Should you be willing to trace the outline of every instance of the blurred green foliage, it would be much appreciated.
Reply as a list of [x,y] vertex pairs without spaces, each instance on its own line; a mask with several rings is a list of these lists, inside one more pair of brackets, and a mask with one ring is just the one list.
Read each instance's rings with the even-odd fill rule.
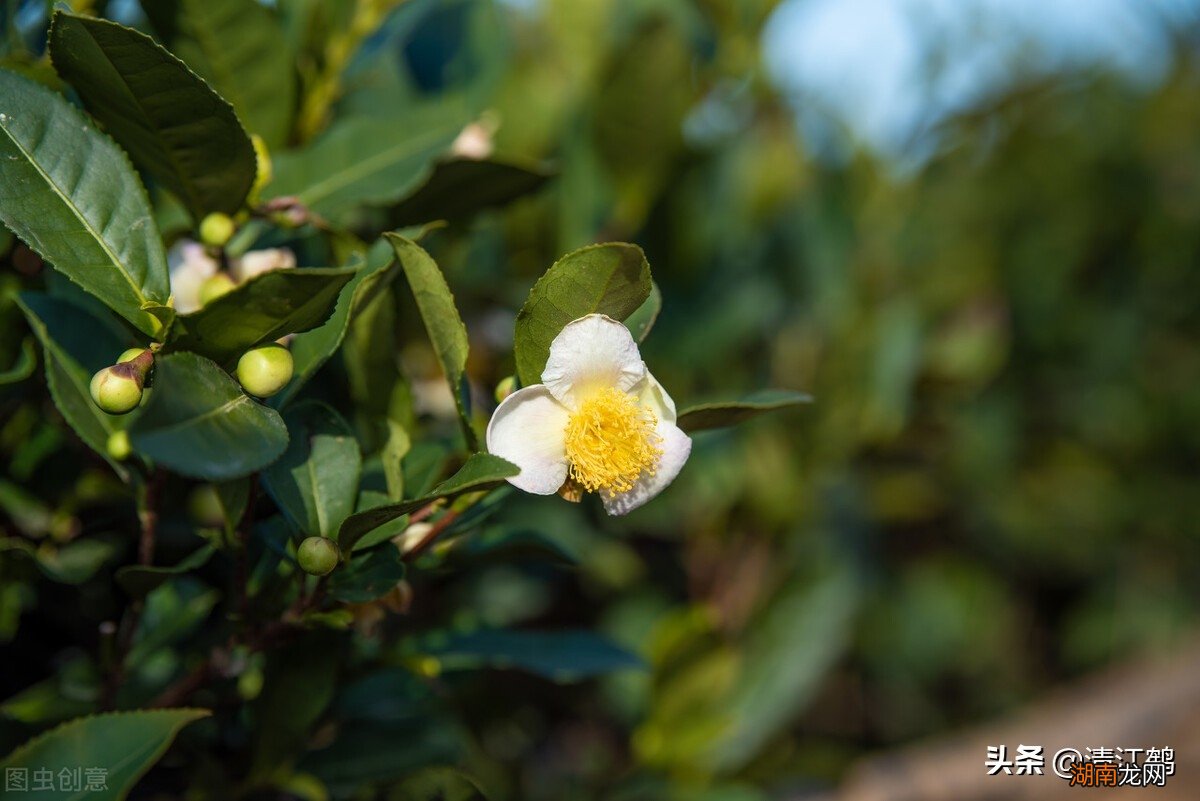
[[[764,75],[757,44],[773,2],[545,0],[532,10],[469,1],[404,3],[368,37],[332,4],[279,0],[278,15],[297,68],[301,113],[288,141],[296,147],[317,131],[383,131],[459,107],[493,125],[496,153],[554,173],[479,214],[456,214],[427,240],[453,289],[472,342],[467,371],[477,408],[512,370],[511,321],[534,280],[564,251],[599,240],[631,240],[644,246],[664,302],[644,357],[676,397],[734,396],[767,385],[811,392],[817,403],[731,431],[700,434],[685,472],[657,502],[620,521],[552,498],[513,497],[477,531],[452,535],[416,565],[408,615],[358,608],[355,637],[323,633],[283,651],[244,655],[234,691],[248,702],[242,713],[193,726],[147,784],[168,794],[190,784],[199,799],[232,797],[263,777],[299,798],[415,798],[412,782],[468,781],[413,772],[430,765],[459,765],[493,798],[755,801],[834,781],[863,752],[985,718],[1124,653],[1169,647],[1195,628],[1200,570],[1194,497],[1200,439],[1200,90],[1193,44],[1179,40],[1168,77],[1149,88],[1100,72],[1027,81],[944,123],[935,155],[906,174],[864,153],[834,165],[807,154],[788,105]],[[105,463],[82,452],[35,381],[0,387],[0,523],[30,546],[0,553],[0,752],[48,724],[96,708],[98,625],[120,611],[111,572],[134,545],[124,490]],[[317,373],[317,394],[385,409],[411,390],[422,426],[456,437],[453,399],[436,395],[437,357],[423,344],[397,354],[410,385],[373,386],[362,364],[426,342],[416,304],[398,290],[350,329],[345,353]],[[133,697],[149,697],[213,639],[216,574],[205,568],[148,592]],[[476,641],[457,633],[478,626],[600,630],[642,657],[646,667],[573,681],[626,666],[599,641]],[[164,550],[181,558],[196,550],[195,521],[178,486],[164,522]],[[20,313],[8,299],[0,310],[0,362],[19,376],[28,336]],[[398,196],[383,186],[375,208],[333,209],[363,232],[387,226]],[[438,478],[443,452],[410,453],[402,480],[418,496]],[[38,284],[29,253],[5,235],[5,290]],[[361,441],[387,438],[368,412],[355,422]],[[328,63],[345,65],[339,85],[327,87]],[[539,648],[570,663],[542,670]],[[274,580],[267,562],[251,586]]]

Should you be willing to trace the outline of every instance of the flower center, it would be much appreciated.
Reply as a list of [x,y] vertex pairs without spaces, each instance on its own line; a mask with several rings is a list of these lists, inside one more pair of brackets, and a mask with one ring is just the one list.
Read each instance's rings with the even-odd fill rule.
[[653,474],[662,452],[660,446],[661,439],[655,432],[657,420],[653,412],[639,405],[631,395],[609,386],[590,394],[570,416],[565,432],[565,448],[570,467],[570,477],[590,492],[604,491],[610,496],[629,491],[643,474]]

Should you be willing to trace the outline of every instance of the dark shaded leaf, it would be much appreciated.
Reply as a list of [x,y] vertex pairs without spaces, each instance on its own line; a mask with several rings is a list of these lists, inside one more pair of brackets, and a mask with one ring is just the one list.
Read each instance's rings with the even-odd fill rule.
[[[74,720],[41,735],[15,750],[0,765],[0,770],[23,769],[28,773],[51,766],[100,768],[105,770],[106,790],[77,794],[92,801],[117,801],[124,798],[156,761],[165,753],[179,730],[184,726],[210,714],[206,709],[162,709],[107,713]],[[21,798],[33,801],[61,801],[68,796],[56,789],[41,791],[31,789],[20,793]]]
[[292,333],[308,331],[327,321],[333,313],[340,290],[355,277],[357,267],[339,268],[306,268],[273,270],[257,276],[194,312],[177,318],[169,349],[193,351],[222,364],[228,364],[250,348]]
[[57,72],[74,87],[92,114],[137,163],[177,195],[198,221],[211,212],[234,213],[240,208],[257,174],[254,148],[231,106],[185,65],[149,37],[137,31],[106,20],[56,12],[53,17],[48,47]]
[[444,669],[471,669],[483,667],[523,670],[556,681],[573,681],[621,670],[645,668],[643,662],[634,654],[591,631],[547,631],[481,630],[465,634],[452,634],[445,638],[430,637],[422,644],[421,652],[438,657]]
[[503,205],[540,189],[553,174],[534,167],[492,159],[478,160],[462,158],[438,162],[429,177],[422,185],[394,207],[390,213],[390,222],[396,227],[438,220],[456,221],[465,219],[486,208]]
[[390,592],[405,577],[405,568],[398,549],[390,544],[384,544],[379,547],[355,556],[346,567],[336,572],[329,578],[329,593],[334,599],[349,603],[368,603]]
[[164,466],[181,474],[213,481],[222,481],[250,474],[268,465],[282,454],[288,443],[286,427],[276,411],[249,399],[230,376],[212,362],[192,353],[178,353],[156,358],[154,384],[149,401],[128,430],[134,448]]
[[129,595],[135,598],[142,598],[174,576],[181,575],[197,569],[206,564],[216,550],[210,545],[205,545],[198,549],[175,565],[170,567],[160,566],[127,565],[117,570],[115,576],[116,580]]
[[692,432],[735,425],[767,412],[813,402],[812,397],[804,393],[781,390],[765,390],[734,401],[714,402],[696,405],[682,410],[678,413],[677,426],[687,432]]
[[52,399],[64,418],[84,443],[108,460],[122,478],[129,474],[121,463],[111,460],[107,453],[107,442],[110,435],[126,426],[127,419],[105,413],[96,406],[91,397],[89,386],[92,375],[98,370],[115,362],[118,355],[133,342],[123,339],[88,310],[75,304],[46,294],[28,292],[19,294],[18,302],[35,334],[42,343],[47,381]]
[[248,131],[260,135],[269,147],[278,147],[286,142],[290,128],[295,98],[295,76],[289,48],[271,10],[255,0],[143,0],[142,6],[162,41],[180,58],[232,105]]
[[507,478],[518,474],[520,468],[505,460],[487,453],[477,453],[472,455],[458,472],[437,486],[426,496],[396,504],[391,504],[370,509],[352,515],[342,524],[338,537],[340,547],[344,553],[350,552],[358,540],[368,532],[390,521],[440,499],[451,499],[465,493],[490,489],[499,485]]

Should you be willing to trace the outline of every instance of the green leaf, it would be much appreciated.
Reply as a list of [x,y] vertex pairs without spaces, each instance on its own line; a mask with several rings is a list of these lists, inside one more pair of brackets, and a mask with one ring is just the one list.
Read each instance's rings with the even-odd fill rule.
[[396,801],[486,801],[487,797],[473,781],[457,768],[447,767],[433,767],[424,769],[402,781],[393,791],[392,796]]
[[36,366],[36,346],[35,341],[32,337],[28,337],[22,341],[20,353],[13,365],[0,372],[0,386],[19,382],[32,375]]
[[128,430],[134,448],[162,465],[183,475],[215,481],[222,481],[250,474],[268,465],[282,454],[288,443],[286,427],[277,412],[248,398],[232,378],[213,362],[190,352],[156,357],[153,389],[149,401]]
[[390,282],[399,273],[389,248],[381,240],[369,253],[365,263],[341,290],[333,313],[323,325],[294,337],[290,347],[294,362],[294,377],[284,389],[270,400],[272,407],[281,408],[296,395],[318,370],[341,346],[351,322]]
[[751,629],[743,635],[745,651],[741,676],[732,686],[721,710],[727,726],[711,754],[711,764],[723,771],[735,771],[755,757],[768,741],[789,725],[819,689],[828,672],[847,646],[861,594],[860,582],[849,568],[833,571],[816,582],[795,580],[786,585],[757,617]]
[[147,334],[153,335],[162,325],[142,308],[149,303],[166,303],[170,294],[166,259],[145,192],[125,154],[59,95],[6,70],[0,70],[0,186],[0,220],[53,266]]
[[662,293],[656,282],[652,282],[651,294],[642,305],[625,319],[625,323],[632,333],[635,340],[640,343],[645,340],[660,314],[662,306]]
[[640,248],[635,245],[620,243],[608,243],[585,247],[565,255],[552,265],[534,286],[516,321],[514,347],[518,378],[526,386],[538,383],[548,357],[551,342],[568,323],[592,313],[604,314],[616,320],[624,320],[638,309],[650,295],[652,286],[650,268]]
[[373,529],[401,516],[410,513],[439,499],[451,499],[468,492],[487,490],[496,487],[506,479],[519,473],[519,467],[505,460],[487,453],[477,453],[471,455],[461,469],[423,497],[399,503],[372,508],[352,515],[343,522],[338,537],[339,544],[344,554],[350,552],[361,537]]
[[679,411],[677,425],[686,432],[692,432],[735,425],[767,412],[813,402],[812,397],[804,393],[782,390],[764,390],[734,401],[714,402],[696,405]]
[[59,74],[76,89],[89,111],[102,123],[109,134],[126,149],[135,162],[175,193],[198,221],[211,212],[233,213],[240,209],[256,175],[256,158],[253,146],[231,106],[176,57],[142,33],[110,21],[55,12],[49,34],[49,52]]
[[334,537],[340,525],[354,510],[362,464],[359,446],[350,427],[331,407],[311,401],[295,405],[283,415],[291,439],[282,457],[263,472],[264,484],[279,507],[300,531],[309,536]]
[[385,477],[388,498],[392,501],[399,501],[403,498],[404,486],[403,460],[411,448],[411,439],[405,427],[396,421],[390,419],[386,421],[388,432],[387,438],[381,453],[382,466]]
[[24,769],[27,773],[46,768],[54,770],[56,781],[58,770],[79,768],[84,771],[90,768],[104,770],[105,790],[65,794],[57,790],[20,792],[22,801],[62,801],[67,798],[86,799],[90,801],[118,801],[124,798],[141,778],[166,751],[182,727],[210,714],[206,709],[164,709],[108,713],[73,720],[33,739],[9,754],[0,765],[0,773],[12,769]]
[[333,313],[340,290],[355,277],[357,267],[339,268],[306,268],[274,270],[257,276],[192,313],[179,317],[174,325],[169,350],[184,350],[196,352],[222,364],[228,364],[250,348],[262,343],[273,341],[287,334],[311,330],[328,320]]
[[336,572],[330,577],[329,592],[332,597],[345,603],[366,603],[381,597],[391,591],[405,577],[405,568],[399,551],[393,544],[387,543],[379,547],[354,556],[348,566]]
[[464,379],[469,346],[466,328],[459,314],[452,294],[438,266],[425,250],[407,238],[394,233],[386,233],[385,237],[391,244],[405,274],[436,355],[450,385],[468,449],[473,451],[477,449],[476,437],[463,402],[465,392]]
[[68,543],[56,548],[44,545],[36,550],[37,565],[42,572],[54,581],[66,584],[77,585],[89,580],[118,550],[113,542],[92,538],[85,538]]
[[133,598],[142,598],[171,578],[198,569],[208,562],[215,550],[211,545],[204,545],[172,567],[160,566],[127,565],[117,570],[115,576],[117,583]]
[[435,159],[447,150],[464,123],[463,114],[452,109],[436,109],[431,113],[419,113],[394,120],[373,117],[353,118],[338,123],[304,150],[283,153],[274,159],[275,177],[267,191],[273,196],[297,196],[301,202],[319,214],[335,219],[361,205],[384,205],[402,198],[428,174]]
[[247,478],[240,478],[217,483],[214,487],[217,501],[220,508],[225,529],[227,533],[232,534],[237,528],[249,505],[251,489],[251,480]]
[[591,631],[547,631],[482,630],[471,633],[450,635],[447,639],[428,637],[421,651],[438,658],[444,670],[485,668],[520,669],[558,682],[573,681],[621,670],[645,668],[643,662],[634,654]]
[[291,54],[275,16],[265,5],[255,0],[143,0],[142,7],[168,48],[207,81],[220,95],[231,103],[248,131],[260,135],[270,148],[282,146],[288,138],[295,99],[295,77]]
[[303,750],[313,728],[333,697],[341,654],[336,634],[315,631],[284,647],[274,649],[269,653],[264,677],[263,690],[252,706],[254,746],[251,774],[255,780],[268,775],[288,758]]
[[222,595],[221,591],[209,588],[191,577],[181,574],[164,583],[147,594],[133,645],[126,660],[126,665],[135,670],[146,668],[154,670],[153,656],[197,631],[206,621]]
[[506,204],[519,197],[538,191],[551,176],[550,172],[512,162],[496,160],[453,159],[438,162],[425,182],[390,211],[390,222],[395,228],[435,220],[456,221],[466,219],[483,209]]
[[107,441],[111,434],[125,427],[125,419],[102,412],[92,400],[89,387],[91,378],[96,371],[114,363],[116,357],[133,342],[121,338],[103,321],[81,306],[49,295],[27,292],[18,295],[18,302],[35,334],[43,345],[46,378],[52,399],[66,421],[86,445],[104,457],[123,478],[128,476],[127,468],[107,456]]

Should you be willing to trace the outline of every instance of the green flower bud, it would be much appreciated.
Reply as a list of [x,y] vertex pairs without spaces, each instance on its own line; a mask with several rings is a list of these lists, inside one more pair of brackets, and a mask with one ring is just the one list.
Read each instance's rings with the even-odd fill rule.
[[298,548],[298,561],[302,569],[308,574],[321,576],[328,574],[337,566],[340,556],[337,545],[330,539],[318,536],[305,538]]
[[221,212],[215,212],[208,215],[201,221],[199,231],[201,240],[204,244],[214,247],[223,247],[229,240],[235,231],[235,224],[231,217]]
[[147,348],[135,347],[123,351],[117,359],[117,363],[127,362],[131,361],[141,355]]
[[236,371],[238,380],[247,393],[262,398],[270,397],[284,388],[292,378],[294,367],[293,358],[288,350],[280,345],[272,343],[252,349],[244,353],[239,360]]
[[90,391],[95,404],[104,411],[113,414],[125,414],[138,406],[142,396],[143,376],[132,363],[127,362],[107,367],[97,372],[93,377],[90,384]]
[[503,402],[515,390],[516,382],[515,377],[511,375],[501,380],[497,385],[494,392],[497,403]]
[[132,451],[129,435],[125,430],[114,431],[108,438],[106,445],[106,449],[110,457],[118,461],[122,461],[129,457]]
[[202,306],[207,304],[233,290],[236,286],[232,278],[226,273],[218,272],[204,281],[199,288],[199,300]]

